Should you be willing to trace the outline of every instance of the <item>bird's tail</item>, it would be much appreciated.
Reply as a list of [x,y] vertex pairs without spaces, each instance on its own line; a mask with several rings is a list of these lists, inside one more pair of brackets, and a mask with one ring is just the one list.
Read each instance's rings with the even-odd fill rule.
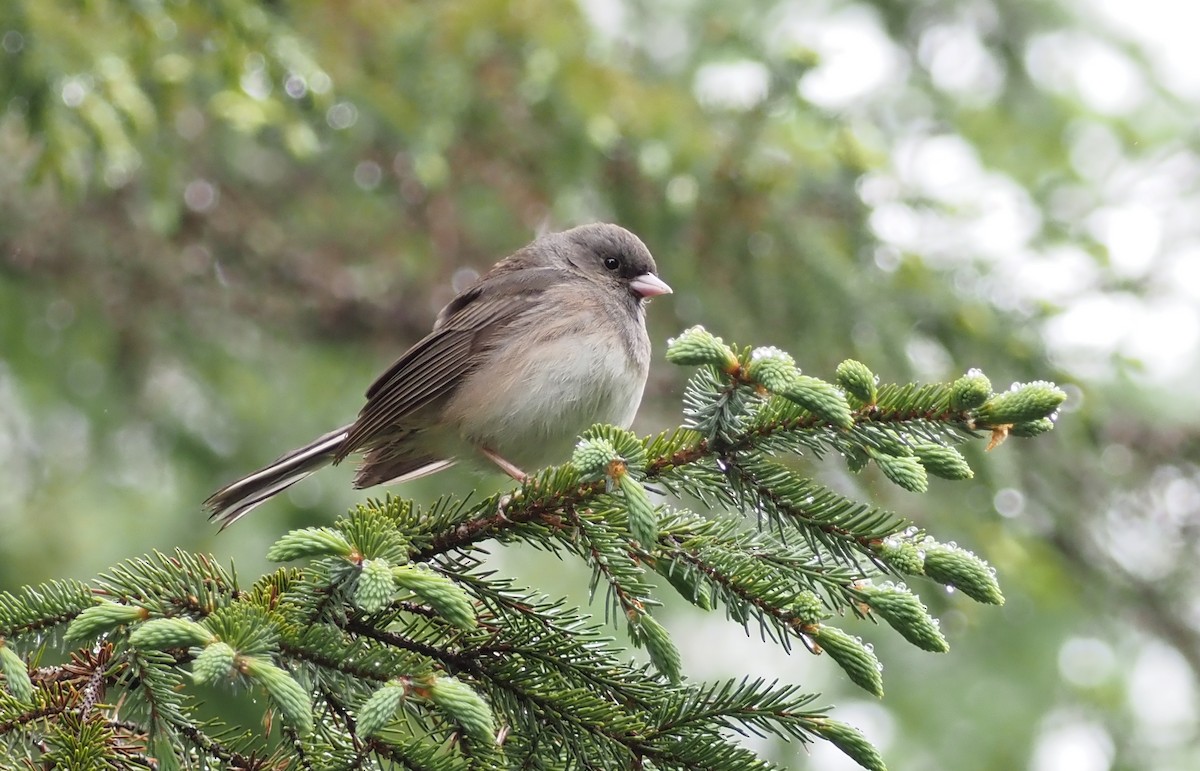
[[265,467],[246,476],[216,491],[202,504],[210,513],[210,519],[219,521],[223,530],[258,505],[335,460],[337,450],[347,435],[350,425],[330,432],[299,448],[287,453]]

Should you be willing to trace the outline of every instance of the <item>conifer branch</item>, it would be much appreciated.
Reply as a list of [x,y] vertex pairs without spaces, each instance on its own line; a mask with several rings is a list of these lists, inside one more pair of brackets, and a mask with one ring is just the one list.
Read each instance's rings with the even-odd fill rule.
[[[644,440],[610,426],[586,431],[570,463],[543,471],[512,494],[474,502],[444,498],[427,509],[393,498],[365,503],[331,525],[291,531],[271,547],[270,558],[299,564],[264,575],[248,589],[207,555],[157,553],[118,565],[91,584],[53,582],[0,596],[0,742],[24,748],[27,765],[58,752],[99,752],[111,763],[147,763],[153,752],[176,752],[178,762],[234,767],[367,768],[379,761],[410,769],[545,767],[772,769],[727,736],[730,731],[833,743],[866,768],[882,769],[882,760],[860,733],[832,719],[796,686],[743,680],[687,682],[667,627],[648,612],[662,601],[650,571],[704,612],[722,606],[731,619],[788,649],[797,638],[813,653],[824,652],[855,684],[881,696],[880,664],[867,644],[830,624],[843,615],[877,618],[925,651],[945,651],[948,642],[916,595],[886,579],[899,574],[929,578],[983,604],[1004,602],[994,573],[980,557],[914,529],[905,518],[833,492],[776,457],[791,454],[842,460],[855,473],[874,463],[885,478],[906,489],[923,491],[929,474],[962,481],[972,472],[955,445],[989,432],[992,443],[1047,431],[1063,393],[1040,381],[997,395],[977,372],[945,385],[881,385],[860,362],[843,362],[834,384],[800,373],[791,358],[777,349],[738,350],[695,328],[671,344],[667,358],[698,369],[685,390],[685,427]],[[621,663],[625,653],[604,630],[576,609],[481,570],[479,546],[524,542],[590,566],[594,588],[604,584],[608,624],[625,620],[631,641],[646,648],[653,667]],[[265,692],[286,740],[266,746],[257,730],[199,718],[192,683],[216,683],[237,699],[247,690]],[[712,509],[704,518],[651,495],[692,497]],[[65,641],[81,646],[65,661],[46,661]]]

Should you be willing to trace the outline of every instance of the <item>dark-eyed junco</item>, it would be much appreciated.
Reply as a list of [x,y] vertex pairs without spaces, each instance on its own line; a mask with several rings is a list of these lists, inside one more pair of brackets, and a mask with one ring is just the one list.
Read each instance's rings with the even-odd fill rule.
[[614,224],[593,224],[541,237],[498,263],[442,309],[431,332],[402,355],[368,390],[357,420],[279,458],[271,464],[215,492],[203,505],[226,527],[259,504],[322,467],[358,452],[365,453],[354,483],[360,488],[415,478],[444,469],[459,460],[486,459],[517,479],[545,465],[567,459],[576,436],[595,422],[629,426],[639,406],[649,367],[650,347],[643,308],[649,298],[672,291],[657,275],[652,255],[638,237]]

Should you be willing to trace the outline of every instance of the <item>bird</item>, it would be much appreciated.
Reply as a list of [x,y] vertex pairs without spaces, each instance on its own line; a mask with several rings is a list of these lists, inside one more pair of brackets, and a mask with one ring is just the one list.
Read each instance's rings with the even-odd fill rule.
[[645,322],[646,305],[652,297],[671,293],[646,245],[631,232],[615,224],[595,223],[541,236],[499,262],[453,298],[438,314],[431,332],[407,350],[368,387],[364,404],[353,422],[329,432],[214,492],[202,505],[222,529],[322,467],[362,454],[353,484],[359,489],[418,478],[466,461],[477,468],[496,467],[518,481],[526,480],[528,471],[566,460],[579,434],[597,422],[628,428],[637,412],[648,375],[651,349]]

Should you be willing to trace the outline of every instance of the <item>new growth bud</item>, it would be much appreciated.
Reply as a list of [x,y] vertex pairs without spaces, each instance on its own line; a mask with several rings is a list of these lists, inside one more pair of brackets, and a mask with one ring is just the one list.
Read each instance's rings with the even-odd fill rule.
[[702,327],[698,325],[690,328],[668,342],[666,357],[669,362],[683,366],[713,366],[725,372],[733,371],[738,365],[737,357],[733,350],[718,337],[714,336]]

